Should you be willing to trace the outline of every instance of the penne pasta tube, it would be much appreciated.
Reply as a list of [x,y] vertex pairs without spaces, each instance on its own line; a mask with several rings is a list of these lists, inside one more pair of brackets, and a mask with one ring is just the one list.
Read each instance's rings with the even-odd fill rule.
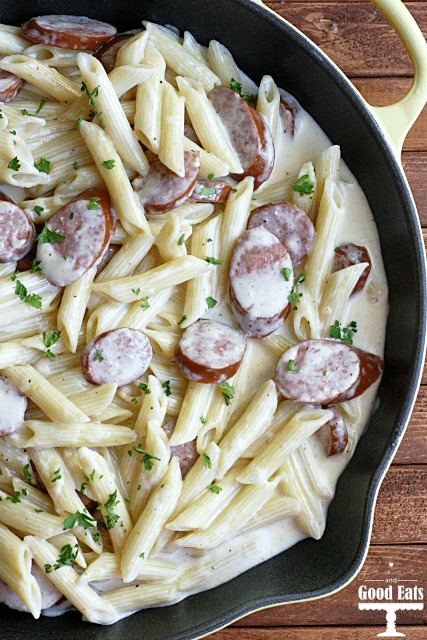
[[72,103],[80,95],[80,90],[75,83],[64,76],[52,67],[39,60],[20,54],[6,56],[0,62],[0,68],[11,73],[21,78],[50,95],[60,102]]
[[221,479],[243,453],[265,430],[269,425],[272,419],[277,406],[277,395],[274,381],[270,380],[263,385],[255,396],[246,410],[241,417],[225,435],[219,444],[221,451],[220,460],[217,472],[217,478]]
[[227,134],[215,110],[208,99],[202,84],[188,78],[178,77],[177,82],[180,94],[185,97],[185,105],[193,127],[200,141],[203,148],[207,151],[212,153],[228,165],[228,171],[234,173],[243,173],[243,169],[237,156],[229,141]]
[[[143,230],[146,234],[150,233],[142,205],[139,202],[132,188],[113,139],[109,137],[108,133],[93,123],[81,122],[80,132],[86,144],[109,191],[115,209],[125,229],[132,233],[135,229]],[[109,161],[112,165],[109,169],[104,163]]]
[[62,338],[68,350],[75,354],[77,348],[78,340],[91,290],[91,287],[96,274],[97,267],[93,266],[81,277],[76,281],[65,287],[59,308],[57,317],[58,327],[62,334]]
[[[84,583],[97,582],[105,580],[117,580],[121,579],[121,558],[119,554],[104,552],[93,561],[87,567],[80,577],[79,582]],[[172,559],[154,558],[148,558],[136,579],[139,581],[156,582],[169,582],[173,580],[178,576],[179,568],[177,564]]]
[[17,135],[13,135],[8,131],[0,131],[0,180],[14,186],[23,187],[33,187],[39,185],[47,184],[49,181],[49,174],[38,171],[34,165],[35,160],[28,146],[24,140]]
[[271,440],[247,466],[238,476],[238,481],[244,484],[259,484],[264,482],[274,474],[286,458],[292,453],[298,449],[298,447],[322,426],[332,418],[332,413],[328,410],[306,408],[297,413]]
[[130,126],[112,85],[101,63],[93,56],[80,52],[77,56],[77,61],[90,96],[96,90],[97,94],[96,101],[99,110],[102,114],[101,127],[104,123],[105,131],[112,141],[124,164],[135,171],[142,175],[146,175],[149,167],[147,159]]
[[52,423],[36,420],[27,420],[19,430],[8,437],[9,442],[20,447],[35,447],[44,448],[48,447],[117,446],[134,442],[135,435],[132,429],[118,425],[102,423],[62,423],[58,422]]
[[138,295],[142,298],[149,297],[163,290],[186,281],[196,276],[209,271],[210,267],[207,263],[193,256],[182,256],[174,259],[160,266],[143,273],[103,283],[94,284],[92,288],[94,292],[114,301],[125,303],[134,302],[135,295],[132,289],[139,289]]
[[84,423],[89,422],[89,418],[81,411],[67,398],[61,393],[42,375],[34,368],[30,364],[4,368],[4,373],[13,384],[23,393],[28,397],[53,421],[57,421],[63,423],[79,422]]
[[79,576],[71,566],[63,566],[55,571],[54,567],[58,560],[58,551],[55,546],[44,540],[38,537],[28,536],[23,540],[28,546],[36,562],[43,572],[47,563],[53,570],[45,574],[55,586],[84,616],[89,621],[94,623],[105,624],[113,622],[116,616],[115,612],[113,607],[102,599],[89,585],[79,584]]
[[158,157],[162,163],[177,175],[183,177],[185,176],[184,155],[184,147],[183,143],[184,133],[185,97],[178,95],[176,91],[167,81],[163,82],[161,111],[160,134],[160,141],[158,153]]
[[177,421],[169,442],[171,446],[175,446],[183,444],[196,438],[202,427],[201,416],[208,411],[216,386],[212,384],[202,384],[190,381],[188,385],[187,389]]
[[32,561],[31,554],[26,543],[22,541],[3,524],[0,522],[0,578],[19,596],[35,619],[39,618],[41,610],[41,595],[40,588],[37,581],[31,573]]
[[161,530],[173,512],[177,504],[182,486],[181,474],[178,459],[172,458],[162,480],[162,484],[154,490],[126,542],[122,557],[121,565],[124,582],[132,582],[141,571]]

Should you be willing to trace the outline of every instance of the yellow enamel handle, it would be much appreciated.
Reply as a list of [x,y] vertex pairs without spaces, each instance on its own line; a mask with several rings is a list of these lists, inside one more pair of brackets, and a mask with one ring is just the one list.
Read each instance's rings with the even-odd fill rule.
[[373,4],[380,10],[396,31],[405,47],[410,57],[414,67],[414,78],[411,88],[404,98],[395,104],[384,107],[376,107],[369,105],[371,110],[387,137],[396,155],[400,158],[404,141],[409,131],[421,112],[427,101],[427,43],[416,21],[401,0],[372,0]]

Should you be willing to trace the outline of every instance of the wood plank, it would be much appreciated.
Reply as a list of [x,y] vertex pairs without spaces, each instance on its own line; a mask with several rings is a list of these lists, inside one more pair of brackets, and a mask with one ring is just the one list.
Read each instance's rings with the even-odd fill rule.
[[[421,152],[416,153],[412,152],[404,152],[402,158],[403,166],[417,206],[421,224],[423,227],[427,227],[427,182],[426,178],[427,174],[427,152]],[[423,128],[427,131],[427,126]]]
[[[385,631],[385,623],[383,626],[355,627],[296,627],[292,628],[286,627],[279,628],[261,629],[239,628],[234,627],[229,629],[217,632],[214,636],[208,636],[214,640],[338,640],[371,640],[375,638],[377,634]],[[398,631],[404,634],[411,640],[425,640],[425,629],[415,626],[398,625]]]
[[[306,2],[296,3],[292,1],[270,2],[268,6],[298,28],[317,44],[349,76],[371,77],[376,76],[412,76],[412,66],[408,56],[396,33],[379,11],[368,2],[335,3],[323,2]],[[427,13],[423,4],[419,2],[408,2],[408,6],[424,33],[427,33]]]
[[[401,585],[418,585],[422,587],[427,571],[427,556],[426,547],[422,545],[406,546],[391,545],[389,546],[371,546],[363,568],[353,582],[336,594],[319,600],[276,607],[257,612],[235,623],[238,626],[258,627],[297,626],[306,625],[318,627],[324,625],[381,625],[385,620],[385,616],[382,612],[368,611],[359,611],[358,606],[358,590],[361,585],[387,586],[385,582],[367,582],[371,580],[381,580],[397,578],[399,580],[415,580],[419,582],[402,582]],[[421,625],[427,622],[427,610],[422,611],[403,611],[398,613],[398,624],[407,625]],[[328,640],[333,637],[341,639],[341,635],[327,636]],[[393,562],[393,567],[388,566]]]
[[[400,100],[410,88],[411,82],[411,78],[352,78],[352,82],[365,98],[367,102],[375,106],[385,106],[390,105]],[[409,133],[405,142],[404,147],[405,151],[427,151],[427,109],[424,109],[421,115]]]
[[[336,3],[324,2],[291,2],[269,3],[270,7],[300,29],[317,44],[350,76],[359,73],[363,76],[381,75],[411,75],[411,66],[402,46],[392,28],[375,8],[367,2]],[[378,74],[373,70],[378,69]]]
[[427,466],[400,466],[391,466],[381,486],[376,506],[372,538],[372,544],[404,544],[421,543],[427,541]]
[[422,385],[406,432],[393,461],[393,465],[410,464],[427,464],[427,440],[426,435],[427,413],[427,387]]

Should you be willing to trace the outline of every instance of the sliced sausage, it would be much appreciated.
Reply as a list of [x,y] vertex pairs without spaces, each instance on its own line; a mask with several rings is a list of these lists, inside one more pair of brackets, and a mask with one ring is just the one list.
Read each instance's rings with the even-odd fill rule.
[[314,225],[304,211],[295,205],[288,203],[280,203],[278,204],[270,204],[258,207],[251,212],[248,223],[248,229],[260,226],[262,226],[275,235],[286,248],[291,258],[293,264],[297,264],[311,251],[316,235]]
[[48,46],[53,46],[61,48],[85,50],[93,50],[114,36],[117,32],[116,28],[109,24],[88,18],[84,16],[62,15],[46,15],[32,18],[21,26],[21,35],[25,38],[33,42]]
[[108,74],[114,69],[118,51],[123,44],[128,40],[133,37],[134,34],[117,34],[95,50],[93,54],[101,63]]
[[153,354],[150,341],[146,335],[139,330],[126,328],[119,328],[101,334],[86,346],[82,354],[82,362],[83,374],[88,382],[94,384],[104,384],[115,383],[119,386],[129,384],[139,379],[149,367]]
[[295,124],[296,108],[293,106],[282,97],[281,96],[279,107],[279,116],[282,124],[283,130],[285,133],[289,132],[293,138],[295,132]]
[[274,144],[271,132],[265,118],[250,105],[235,91],[224,86],[218,86],[209,93],[209,99],[226,130],[235,151],[244,170],[243,174],[231,174],[234,178],[239,179],[248,176],[254,176],[254,189],[256,189],[270,177],[273,168],[275,156]]
[[21,259],[31,250],[35,237],[35,228],[33,223],[28,217],[25,212],[4,194],[0,191],[0,263],[13,262]]
[[198,179],[192,193],[188,199],[189,202],[204,202],[220,204],[225,204],[232,190],[232,186],[228,183],[224,181],[211,181],[200,179]]
[[343,418],[339,411],[334,407],[330,407],[330,410],[332,410],[333,416],[320,430],[320,435],[324,443],[327,456],[332,456],[344,452],[348,444],[348,430]]
[[19,92],[23,87],[25,83],[22,79],[9,72],[0,69],[0,103],[8,102],[14,98]]
[[[291,293],[293,284],[293,273],[291,259],[286,249],[276,236],[263,227],[256,227],[245,232],[238,241],[232,256],[230,266],[230,302],[235,317],[240,327],[249,337],[262,338],[272,333],[282,325],[290,310],[290,304],[288,298]],[[286,268],[286,278],[283,272]]]
[[[112,210],[110,198],[107,191],[100,189],[89,189],[79,195],[56,212],[49,221],[42,233],[38,237],[37,259],[41,261],[40,266],[44,275],[50,283],[56,286],[65,286],[75,281],[85,274],[91,267],[99,262],[107,249],[115,230],[116,221]],[[50,236],[48,232],[54,232],[55,236]]]
[[170,451],[171,457],[177,457],[179,462],[182,478],[186,478],[185,477],[193,466],[199,456],[196,445],[196,439],[179,445],[170,447]]
[[306,403],[328,406],[349,400],[359,396],[375,382],[381,374],[383,369],[383,362],[378,356],[334,340],[309,340],[298,344],[286,351],[280,359],[276,369],[276,385],[284,397]]
[[350,266],[367,262],[368,265],[361,275],[352,292],[352,295],[363,290],[370,273],[372,265],[369,253],[365,247],[355,245],[351,243],[347,243],[341,245],[335,249],[334,262],[333,260],[332,272],[338,271]]
[[205,384],[222,382],[234,375],[239,367],[246,349],[246,337],[239,331],[219,322],[207,320],[194,323],[185,329],[175,351],[175,364],[184,376],[191,381]]
[[199,146],[201,146],[200,140],[199,139],[194,129],[191,125],[186,123],[184,126],[184,136]]
[[27,398],[4,376],[0,376],[0,436],[4,436],[12,433],[22,426],[27,405]]
[[196,182],[200,165],[199,153],[196,151],[184,151],[185,177],[178,176],[168,168],[157,158],[152,163],[148,174],[146,178],[142,180],[138,177],[133,183],[134,188],[147,214],[153,214],[166,212],[182,204],[189,197],[193,190]]

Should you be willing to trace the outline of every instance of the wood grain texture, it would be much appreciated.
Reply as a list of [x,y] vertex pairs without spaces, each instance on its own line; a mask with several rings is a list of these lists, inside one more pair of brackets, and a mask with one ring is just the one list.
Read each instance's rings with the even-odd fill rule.
[[[407,546],[391,545],[371,547],[362,570],[352,583],[334,595],[319,600],[276,607],[257,612],[237,622],[237,626],[255,627],[298,626],[304,625],[317,627],[325,625],[329,626],[372,625],[382,624],[385,619],[382,613],[370,611],[359,611],[358,606],[358,590],[361,585],[370,586],[386,586],[385,579],[398,579],[399,582],[394,584],[422,586],[427,572],[427,549],[421,545]],[[401,624],[418,625],[427,623],[427,610],[422,611],[401,611],[398,618]],[[340,640],[341,636],[335,635],[328,638]],[[404,580],[413,580],[418,582],[400,582]],[[393,567],[388,566],[393,562]]]
[[[335,3],[325,2],[296,2],[291,1],[267,2],[268,6],[303,32],[325,52],[349,77],[356,76],[370,77],[381,76],[412,76],[412,67],[409,57],[395,32],[379,11],[368,2]],[[406,3],[423,31],[427,34],[427,14],[422,2]]]
[[393,465],[427,464],[427,440],[426,435],[427,413],[427,386],[422,386],[419,393],[407,430],[393,461]]
[[[315,627],[309,628],[305,627],[260,629],[238,628],[232,628],[221,631],[211,637],[217,640],[372,640],[376,638],[377,634],[385,631],[385,623],[383,626],[355,627]],[[398,631],[403,633],[411,640],[425,640],[425,629],[419,627],[413,626],[398,625]]]
[[427,224],[427,152],[421,152],[415,153],[411,152],[405,152],[402,157],[403,165],[406,174],[413,194],[420,218],[421,225],[426,228]]

